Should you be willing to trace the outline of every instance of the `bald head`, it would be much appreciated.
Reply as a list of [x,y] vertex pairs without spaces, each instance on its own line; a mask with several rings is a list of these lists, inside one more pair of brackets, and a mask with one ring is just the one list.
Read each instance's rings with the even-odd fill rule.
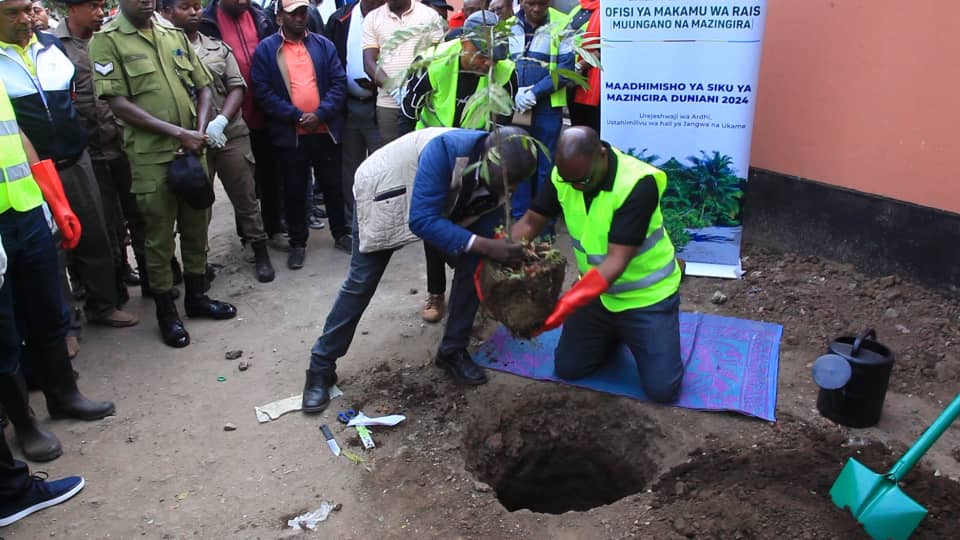
[[602,144],[598,134],[591,128],[584,126],[578,126],[564,129],[559,136],[555,153],[555,163],[560,177],[566,181],[574,184],[579,189],[588,190],[601,182],[606,173],[606,149]]
[[537,166],[537,147],[525,130],[517,127],[510,126],[495,129],[486,139],[484,145],[485,160],[487,160],[488,172],[487,182],[489,186],[500,194],[504,193],[503,181],[505,176],[511,190],[521,182],[535,173]]

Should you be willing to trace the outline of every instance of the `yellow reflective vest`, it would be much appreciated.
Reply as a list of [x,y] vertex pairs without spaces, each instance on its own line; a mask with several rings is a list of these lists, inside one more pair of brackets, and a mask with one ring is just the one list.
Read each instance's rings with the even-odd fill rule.
[[[611,147],[610,151],[616,156],[617,166],[613,188],[609,191],[602,190],[596,195],[587,212],[583,193],[561,180],[555,166],[550,177],[556,188],[581,276],[600,264],[607,256],[608,236],[615,211],[627,200],[639,180],[653,175],[661,198],[666,187],[667,177],[663,171]],[[605,308],[613,312],[645,307],[655,304],[673,295],[679,288],[681,270],[676,260],[674,247],[663,225],[663,217],[659,204],[651,218],[645,240],[623,273],[600,298]]]

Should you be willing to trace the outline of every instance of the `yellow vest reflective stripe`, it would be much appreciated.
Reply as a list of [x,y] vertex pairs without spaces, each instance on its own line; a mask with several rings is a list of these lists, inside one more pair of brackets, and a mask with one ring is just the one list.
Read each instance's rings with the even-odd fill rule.
[[12,208],[17,211],[24,212],[40,206],[43,201],[42,193],[33,178],[26,154],[24,149],[14,111],[5,87],[0,78],[0,129],[0,214]]
[[[423,55],[424,58],[432,58],[427,70],[432,90],[422,106],[417,124],[417,129],[428,127],[458,127],[466,129],[489,129],[489,117],[482,118],[482,122],[473,122],[469,125],[455,125],[456,106],[462,46],[459,38],[428,49]],[[502,86],[508,83],[515,68],[514,62],[507,60],[500,60],[494,66],[494,77],[496,84]],[[480,76],[476,91],[478,92],[486,88],[488,83],[488,76]],[[464,108],[461,120],[467,119],[470,115],[471,109]]]
[[[601,191],[595,196],[587,214],[583,193],[573,188],[570,184],[562,182],[555,166],[551,174],[571,237],[580,273],[584,274],[601,263],[607,257],[608,237],[614,214],[628,198],[638,181],[651,175],[657,184],[658,194],[662,197],[667,181],[666,174],[652,166],[610,147],[616,158],[617,167],[613,187],[610,191]],[[615,312],[650,306],[667,298],[679,290],[680,270],[676,260],[674,247],[663,227],[663,217],[659,204],[651,218],[645,239],[623,273],[600,298],[607,310]]]

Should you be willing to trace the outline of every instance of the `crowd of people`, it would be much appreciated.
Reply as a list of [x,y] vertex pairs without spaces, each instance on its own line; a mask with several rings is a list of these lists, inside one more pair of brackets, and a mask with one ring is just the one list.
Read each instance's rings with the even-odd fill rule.
[[[622,310],[658,305],[658,313],[675,319],[679,270],[663,261],[673,261],[672,246],[662,233],[657,202],[665,180],[640,166],[616,166],[633,159],[599,143],[599,70],[575,52],[574,41],[599,32],[599,1],[582,0],[570,15],[551,8],[547,0],[466,0],[459,12],[443,0],[361,0],[341,6],[324,22],[309,0],[277,0],[264,7],[240,0],[119,0],[118,12],[108,16],[103,0],[65,0],[67,16],[57,26],[39,1],[0,0],[0,232],[3,285],[0,295],[0,403],[25,459],[41,463],[62,454],[58,439],[38,423],[29,405],[29,389],[43,390],[51,416],[93,421],[114,413],[114,403],[92,401],[79,392],[71,360],[80,350],[74,331],[82,322],[122,329],[139,323],[137,316],[123,310],[132,286],[154,302],[161,341],[171,347],[187,347],[191,339],[175,302],[182,294],[185,315],[220,320],[236,317],[236,307],[207,296],[216,272],[206,259],[214,180],[218,178],[234,210],[238,248],[260,283],[276,279],[270,251],[285,253],[289,270],[304,268],[310,231],[328,229],[335,249],[350,255],[349,272],[312,352],[302,400],[305,413],[323,411],[336,378],[336,360],[344,354],[394,250],[414,239],[424,239],[428,294],[420,316],[437,323],[450,311],[435,363],[461,384],[482,384],[487,379],[466,350],[479,301],[471,279],[481,257],[508,263],[519,261],[522,248],[508,237],[494,238],[506,192],[512,194],[516,241],[548,232],[578,193],[588,192],[587,207],[615,192],[615,206],[603,204],[607,217],[641,232],[610,239],[630,247],[611,251],[597,274],[592,257],[581,266],[587,285],[573,287],[544,328],[557,326],[579,308],[603,301],[593,314],[628,322],[606,325],[605,339],[618,339],[619,328],[649,334],[650,322],[620,317]],[[74,496],[85,484],[79,476],[50,482],[30,475],[0,436],[0,527]],[[471,113],[470,97],[491,84],[501,86],[514,102],[515,113],[492,118]],[[409,192],[409,214],[384,231],[370,224],[384,199]],[[650,396],[668,402],[680,381],[672,347],[661,347],[657,370],[670,374]],[[506,20],[510,29],[508,43],[492,46],[482,32]],[[573,377],[590,371],[574,353],[561,363]],[[596,230],[582,245],[605,252],[607,237]],[[396,43],[403,29],[426,35],[429,48],[421,50],[422,36]],[[658,279],[635,279],[649,273],[650,251],[658,256]],[[589,328],[567,338],[572,349],[588,342]],[[562,74],[579,73],[594,86],[583,88]],[[449,311],[446,304],[448,265],[454,268]],[[562,131],[566,110],[577,129]],[[669,337],[674,328],[663,323],[656,329]]]

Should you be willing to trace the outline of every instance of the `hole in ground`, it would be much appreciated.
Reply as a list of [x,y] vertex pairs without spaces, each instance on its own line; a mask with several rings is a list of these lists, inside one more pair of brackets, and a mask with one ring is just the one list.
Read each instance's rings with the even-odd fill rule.
[[561,514],[570,511],[584,511],[611,503],[643,490],[658,470],[660,459],[659,449],[649,443],[662,433],[654,424],[618,399],[604,396],[578,396],[565,392],[523,398],[519,403],[499,404],[508,410],[489,411],[475,423],[467,435],[465,446],[467,467],[482,481],[493,487],[500,502],[510,511],[525,509],[540,513]]
[[559,514],[569,511],[582,511],[612,503],[626,496],[640,491],[647,481],[631,463],[602,448],[587,448],[562,446],[531,449],[509,467],[495,488],[499,501],[510,511],[525,509],[542,513]]

